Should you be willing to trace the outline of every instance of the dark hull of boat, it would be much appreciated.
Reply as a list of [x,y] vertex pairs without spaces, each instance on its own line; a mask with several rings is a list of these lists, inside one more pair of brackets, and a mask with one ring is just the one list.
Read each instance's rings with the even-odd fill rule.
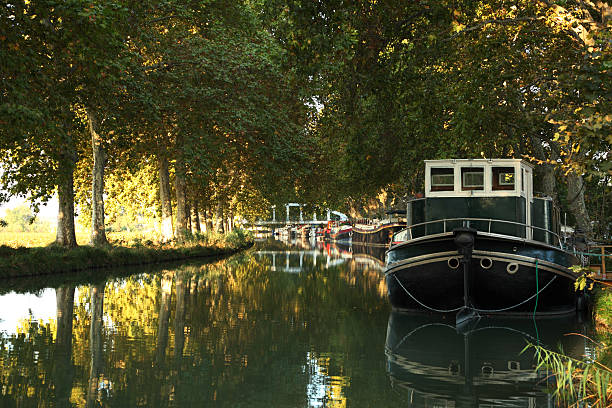
[[370,230],[353,227],[353,234],[352,239],[353,243],[356,243],[372,245],[383,245],[388,246],[394,234],[407,227],[404,223],[391,223],[382,225],[375,229]]
[[[449,324],[448,319],[436,319],[430,315],[415,315],[393,312],[389,318],[385,348],[387,360],[387,370],[394,388],[401,388],[417,392],[408,394],[415,405],[432,406],[480,406],[493,399],[501,406],[537,406],[523,403],[537,396],[538,405],[547,406],[548,395],[541,390],[548,373],[534,370],[534,349],[529,349],[523,352],[526,342],[539,343],[544,347],[555,349],[561,344],[565,353],[571,356],[581,358],[584,354],[584,339],[579,336],[567,336],[567,333],[583,333],[584,325],[575,317],[540,319],[515,319],[511,318],[481,319],[468,333],[458,333],[454,324]],[[458,405],[441,403],[442,402],[454,402]]]
[[[577,294],[574,288],[575,275],[567,268],[578,261],[572,255],[557,248],[541,245],[535,242],[477,235],[471,259],[468,264],[468,304],[480,314],[495,313],[520,314],[563,314],[575,311],[577,304]],[[464,266],[452,236],[445,236],[397,245],[387,252],[385,276],[390,302],[395,309],[416,310],[427,310],[443,313],[455,313],[464,306]]]

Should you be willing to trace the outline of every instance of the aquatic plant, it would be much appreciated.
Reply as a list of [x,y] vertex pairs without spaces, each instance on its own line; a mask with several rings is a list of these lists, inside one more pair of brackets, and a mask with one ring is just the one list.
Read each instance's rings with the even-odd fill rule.
[[536,351],[537,365],[536,370],[547,370],[550,374],[547,378],[548,382],[554,386],[553,392],[559,405],[569,407],[580,407],[587,406],[595,408],[604,408],[612,406],[612,369],[596,360],[579,360],[537,345],[530,344],[526,347],[533,347]]

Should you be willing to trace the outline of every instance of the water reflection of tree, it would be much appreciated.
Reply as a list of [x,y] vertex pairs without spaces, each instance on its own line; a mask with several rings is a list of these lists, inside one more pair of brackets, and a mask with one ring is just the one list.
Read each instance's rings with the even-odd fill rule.
[[46,324],[30,320],[23,321],[17,329],[15,336],[0,335],[0,407],[30,407],[43,406],[68,407],[74,373],[71,356],[72,350],[74,286],[56,288],[57,320]]
[[56,302],[57,306],[56,313],[57,318],[56,323],[57,328],[53,364],[53,378],[55,390],[56,404],[57,407],[70,407],[70,400],[74,371],[72,365],[73,312],[74,306],[74,294],[75,290],[74,286],[69,286],[56,289]]
[[[144,275],[111,281],[97,289],[98,294],[105,293],[104,300],[95,301],[89,290],[80,290],[75,310],[73,341],[74,380],[64,381],[72,386],[71,402],[80,407],[95,402],[94,379],[104,378],[112,380],[113,391],[108,397],[110,406],[115,401],[123,406],[187,406],[206,401],[252,401],[254,405],[283,405],[298,406],[304,404],[308,374],[304,370],[307,354],[312,351],[326,352],[326,372],[343,390],[335,389],[330,395],[356,394],[368,401],[368,392],[380,395],[379,390],[387,386],[384,375],[362,382],[359,387],[348,389],[354,371],[372,363],[348,356],[362,355],[364,350],[380,349],[383,345],[388,307],[378,290],[380,276],[366,275],[355,279],[357,272],[340,268],[313,271],[297,275],[275,274],[255,259],[246,255],[211,265],[182,267],[156,275]],[[36,379],[53,373],[50,367],[60,365],[49,360],[46,365],[30,365],[38,370],[24,371],[36,391],[31,401],[44,401],[49,387]],[[19,384],[19,380],[9,378],[11,368],[2,357],[0,369],[4,384]],[[11,391],[0,397],[14,402],[27,393],[25,389],[18,393]],[[48,335],[38,349],[47,354],[50,340]],[[17,338],[13,342],[23,348],[26,340]],[[99,311],[104,310],[105,328]],[[91,313],[100,317],[91,322]],[[351,310],[360,317],[346,315]],[[372,358],[384,358],[381,352]],[[26,362],[20,356],[18,365]]]
[[108,385],[103,378],[104,368],[103,357],[103,327],[104,299],[105,283],[92,285],[90,291],[90,311],[91,317],[89,342],[91,354],[87,396],[87,408],[92,408],[100,406],[99,400],[100,398],[99,391],[104,391]]

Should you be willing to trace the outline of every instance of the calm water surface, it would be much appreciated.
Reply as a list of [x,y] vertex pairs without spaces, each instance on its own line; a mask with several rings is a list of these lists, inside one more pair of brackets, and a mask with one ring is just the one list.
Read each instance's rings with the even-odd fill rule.
[[533,367],[532,354],[519,354],[528,340],[552,346],[562,342],[566,352],[579,357],[590,351],[583,337],[563,335],[586,330],[576,319],[537,320],[482,320],[466,333],[458,333],[449,321],[432,316],[392,313],[386,298],[380,258],[384,252],[375,248],[332,247],[304,242],[285,243],[270,241],[257,243],[253,249],[223,261],[147,269],[126,277],[90,282],[64,280],[61,284],[39,282],[0,282],[0,407],[198,407],[202,406],[261,407],[549,407],[552,403]]

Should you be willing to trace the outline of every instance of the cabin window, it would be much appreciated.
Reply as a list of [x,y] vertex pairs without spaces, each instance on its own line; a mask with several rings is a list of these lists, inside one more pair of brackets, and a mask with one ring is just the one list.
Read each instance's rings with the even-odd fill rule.
[[473,168],[461,168],[462,178],[462,190],[484,190],[484,168]]
[[493,167],[492,170],[492,190],[496,191],[503,190],[514,190],[515,182],[515,171],[513,167]]
[[431,191],[454,191],[454,168],[431,168]]
[[521,169],[521,191],[524,192],[525,190],[524,186],[524,182],[525,176],[524,169]]

